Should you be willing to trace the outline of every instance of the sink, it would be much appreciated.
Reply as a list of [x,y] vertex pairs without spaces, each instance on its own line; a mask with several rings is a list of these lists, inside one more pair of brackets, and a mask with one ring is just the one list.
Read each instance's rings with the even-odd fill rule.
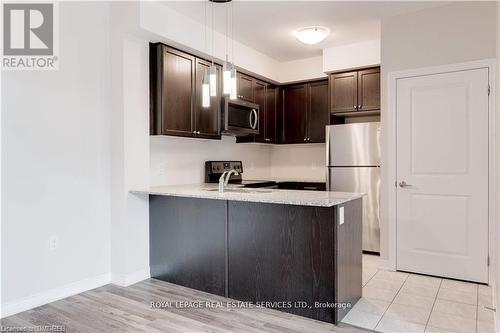
[[[234,193],[270,193],[273,191],[269,190],[254,190],[240,189],[236,189],[230,188],[224,190],[224,193],[229,193],[227,192]],[[207,189],[206,191],[214,192],[218,192],[218,189]]]

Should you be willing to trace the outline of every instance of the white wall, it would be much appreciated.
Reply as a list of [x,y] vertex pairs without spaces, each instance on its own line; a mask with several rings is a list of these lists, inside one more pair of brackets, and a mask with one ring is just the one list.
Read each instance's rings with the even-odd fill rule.
[[496,13],[495,2],[484,3],[459,2],[448,5],[384,19],[381,26],[382,110],[381,114],[382,134],[382,163],[381,216],[381,259],[389,259],[389,242],[387,222],[388,212],[388,190],[395,180],[389,178],[387,171],[388,160],[387,149],[392,143],[392,139],[387,134],[387,130],[390,126],[386,113],[388,103],[387,96],[387,76],[389,72],[393,71],[491,58],[495,57],[496,34]]
[[328,48],[323,49],[322,64],[322,72],[329,72],[361,67],[376,66],[380,64],[380,40],[370,40],[357,43]]
[[[2,253],[1,280],[2,292],[2,316],[6,315],[107,283],[109,279],[110,205],[110,120],[107,59],[108,3],[65,3],[60,4],[60,62],[58,71],[2,72],[2,237],[1,241]],[[59,249],[49,251],[49,239],[53,234],[59,238]]]
[[[205,50],[205,46],[204,33],[205,29],[204,25],[188,17],[181,14],[170,8],[165,4],[154,2],[146,1],[140,3],[140,27],[146,31],[156,34],[159,39],[173,46],[180,45],[184,49],[191,50],[197,53],[202,53],[209,54],[213,48],[209,45],[209,50]],[[234,44],[234,61],[236,65],[240,67],[273,80],[278,81],[279,77],[279,62],[245,45],[235,41]],[[212,41],[212,32],[214,41],[213,52],[213,56],[221,60],[225,59],[226,36],[207,28],[208,41]]]
[[299,145],[273,145],[271,155],[271,179],[282,180],[298,180],[326,182],[326,144],[311,144]]
[[327,77],[323,70],[323,59],[322,55],[317,57],[314,57],[279,63],[278,80],[281,83],[285,83],[304,80],[311,79],[323,78]]
[[243,178],[248,179],[269,179],[270,175],[270,170],[271,146],[262,144],[235,144],[235,137],[223,136],[221,140],[208,140],[184,138],[160,136],[150,138],[150,163],[151,167],[150,176],[150,181],[151,185],[189,184],[204,182],[204,162],[210,160],[241,160],[243,163]]
[[325,182],[325,167],[326,163],[325,144],[289,145],[272,145],[251,143],[247,144],[235,143],[234,137],[223,136],[221,140],[208,140],[161,136],[150,137],[150,186],[197,183],[204,182],[204,162],[210,160],[242,160],[244,169],[243,178],[258,180],[279,180],[312,181]]
[[121,285],[128,285],[149,277],[149,214],[148,197],[129,194],[130,190],[147,187],[149,183],[149,37],[139,30],[139,4],[135,2],[113,3],[111,7],[110,60],[112,124],[110,128],[112,149],[111,167],[112,171],[111,178],[111,261],[110,270],[112,282]]

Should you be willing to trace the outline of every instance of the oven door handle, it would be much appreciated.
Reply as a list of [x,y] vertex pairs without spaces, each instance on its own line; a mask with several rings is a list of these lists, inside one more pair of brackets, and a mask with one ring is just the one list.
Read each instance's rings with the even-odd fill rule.
[[[257,109],[252,109],[250,114],[249,117],[249,118],[251,129],[256,129],[258,121],[258,114],[256,110]],[[253,121],[252,119],[252,115],[254,119]]]

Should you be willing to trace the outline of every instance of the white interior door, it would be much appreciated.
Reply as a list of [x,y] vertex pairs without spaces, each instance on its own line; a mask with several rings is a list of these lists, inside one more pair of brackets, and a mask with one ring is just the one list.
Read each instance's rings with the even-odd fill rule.
[[397,269],[425,274],[488,283],[488,89],[488,68],[476,69],[397,79]]

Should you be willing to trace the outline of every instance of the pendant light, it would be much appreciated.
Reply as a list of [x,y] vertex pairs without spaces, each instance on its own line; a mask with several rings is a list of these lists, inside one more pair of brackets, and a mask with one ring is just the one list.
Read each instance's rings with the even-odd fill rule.
[[202,107],[206,108],[210,107],[210,85],[208,72],[205,68],[205,70],[202,83]]
[[233,100],[237,99],[237,79],[236,70],[233,66],[230,72],[230,93],[229,97],[232,101]]
[[230,74],[230,93],[229,97],[232,101],[233,100],[237,99],[237,78],[235,65],[234,46],[234,11],[233,2],[231,2],[231,29],[232,57],[232,62]]
[[214,51],[214,13],[213,2],[211,2],[211,28],[212,28],[211,32],[212,44],[211,48],[212,62],[210,68],[209,82],[210,86],[210,96],[216,96],[217,94],[217,71],[214,63],[214,59],[213,55]]
[[[236,73],[236,69],[234,65],[234,15],[233,4],[231,0],[209,0],[211,3],[211,11],[212,19],[211,24],[212,30],[211,34],[212,42],[211,51],[212,62],[209,71],[208,79],[203,82],[208,82],[209,88],[209,96],[217,96],[217,70],[214,63],[213,51],[214,49],[214,12],[213,3],[225,3],[226,19],[226,32],[225,36],[226,40],[226,57],[222,71],[222,93],[229,96],[230,99],[237,99],[237,88],[236,84],[237,80]],[[231,2],[231,23],[232,35],[231,39],[232,47],[232,63],[229,62],[228,51],[228,32],[229,28],[228,9],[229,2]],[[205,32],[207,28],[206,5],[205,7]]]
[[[202,80],[202,107],[205,108],[209,108],[210,106],[210,92],[209,77],[208,73],[206,68]],[[205,22],[204,33],[205,51],[207,52],[208,51],[207,42],[207,6],[205,1],[204,6],[204,18]]]

